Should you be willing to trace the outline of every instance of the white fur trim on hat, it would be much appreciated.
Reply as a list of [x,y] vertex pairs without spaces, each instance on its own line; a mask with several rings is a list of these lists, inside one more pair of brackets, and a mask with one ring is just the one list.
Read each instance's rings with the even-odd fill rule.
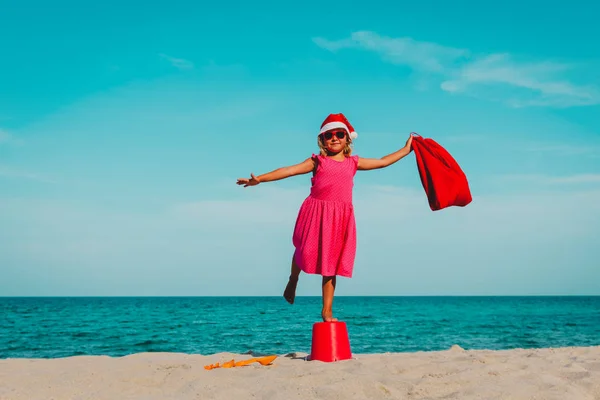
[[330,130],[338,128],[342,128],[346,130],[349,134],[350,138],[353,140],[357,138],[357,133],[353,131],[354,132],[349,132],[348,126],[342,122],[332,122],[325,124],[321,129],[319,135]]

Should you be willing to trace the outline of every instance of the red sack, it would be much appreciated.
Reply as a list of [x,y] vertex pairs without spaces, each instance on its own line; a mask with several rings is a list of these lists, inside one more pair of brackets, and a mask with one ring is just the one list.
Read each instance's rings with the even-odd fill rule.
[[441,146],[436,142],[429,138],[424,138],[417,134],[412,133],[413,137],[412,146],[415,154],[420,177],[423,186],[427,195],[430,207],[432,211],[438,210],[452,206],[457,206],[464,207],[472,201],[472,198],[466,176],[452,156]]

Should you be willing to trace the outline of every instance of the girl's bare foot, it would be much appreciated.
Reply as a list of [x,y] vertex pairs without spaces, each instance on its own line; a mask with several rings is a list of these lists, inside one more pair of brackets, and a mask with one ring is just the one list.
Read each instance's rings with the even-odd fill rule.
[[322,313],[322,317],[324,322],[334,322],[338,321],[337,318],[334,318],[331,310],[327,310],[323,309]]
[[290,276],[289,280],[284,291],[283,297],[285,298],[288,303],[293,304],[295,299],[297,285],[298,281],[298,277]]
[[288,303],[293,304],[295,299],[297,285],[299,276],[301,271],[295,262],[294,258],[292,257],[291,267],[291,271],[290,275],[289,280],[284,291],[283,297],[285,298]]

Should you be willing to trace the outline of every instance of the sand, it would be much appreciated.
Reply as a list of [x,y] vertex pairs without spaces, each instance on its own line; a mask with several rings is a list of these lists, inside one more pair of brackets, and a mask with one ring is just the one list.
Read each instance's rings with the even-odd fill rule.
[[0,400],[69,399],[105,399],[109,400],[132,399],[330,399],[555,399],[559,400],[600,399],[600,347],[577,347],[553,349],[520,349],[501,351],[466,351],[455,345],[447,351],[406,353],[353,355],[353,359],[334,363],[305,360],[306,354],[289,354],[280,356],[269,366],[253,365],[227,369],[204,370],[204,366],[218,362],[248,359],[252,356],[224,353],[207,356],[172,353],[141,353],[118,358],[102,356],[81,356],[58,359],[0,359]]

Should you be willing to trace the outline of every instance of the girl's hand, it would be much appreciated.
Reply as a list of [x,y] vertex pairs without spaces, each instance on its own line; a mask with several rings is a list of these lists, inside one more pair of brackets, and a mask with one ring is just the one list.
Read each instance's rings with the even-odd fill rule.
[[412,134],[410,134],[408,140],[406,141],[405,148],[406,148],[410,151],[408,152],[412,151],[412,142],[413,138]]
[[251,177],[250,179],[244,178],[238,178],[237,183],[237,185],[244,185],[244,187],[253,186],[257,185],[261,182],[253,175],[255,174],[251,173]]

